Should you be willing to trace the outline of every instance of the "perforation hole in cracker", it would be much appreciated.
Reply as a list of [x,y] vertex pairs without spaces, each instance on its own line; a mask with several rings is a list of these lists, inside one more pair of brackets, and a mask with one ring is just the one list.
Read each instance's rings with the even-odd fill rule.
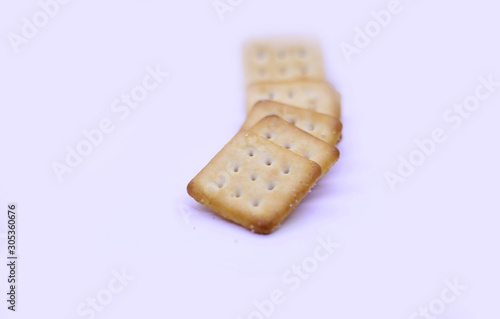
[[226,182],[226,178],[223,176],[219,176],[217,180],[216,179],[216,184],[219,189],[223,188],[224,187]]
[[251,205],[254,207],[258,207],[261,203],[261,201],[257,199],[251,201]]
[[278,182],[274,181],[267,184],[267,190],[271,191],[274,190],[277,185],[277,183]]
[[302,48],[301,48],[297,50],[296,54],[299,59],[303,59],[307,58],[308,53],[306,49]]
[[267,61],[268,57],[268,52],[262,49],[257,51],[256,58],[257,61],[262,63]]
[[240,169],[240,165],[238,164],[233,164],[231,165],[231,169],[234,173],[238,173]]
[[268,139],[272,139],[273,137],[273,132],[271,131],[266,131],[263,136]]
[[240,189],[236,189],[232,194],[235,198],[240,198],[242,195],[242,191]]
[[284,61],[287,57],[287,52],[284,50],[279,50],[276,55],[278,60]]

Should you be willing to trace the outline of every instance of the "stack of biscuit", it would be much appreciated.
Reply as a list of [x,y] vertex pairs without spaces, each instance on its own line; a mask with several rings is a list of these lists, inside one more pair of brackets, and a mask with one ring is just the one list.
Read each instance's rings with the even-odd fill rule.
[[244,47],[244,61],[246,88],[246,102],[247,118],[240,130],[189,184],[187,188],[189,195],[221,216],[256,233],[268,234],[275,230],[295,208],[319,180],[337,162],[339,155],[336,145],[341,135],[342,125],[340,121],[340,94],[326,81],[321,49],[318,42],[309,38],[266,38],[249,41]]

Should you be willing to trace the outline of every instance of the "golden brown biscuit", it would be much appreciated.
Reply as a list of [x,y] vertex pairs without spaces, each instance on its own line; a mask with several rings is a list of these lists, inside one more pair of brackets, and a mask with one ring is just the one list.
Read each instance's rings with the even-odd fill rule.
[[305,132],[276,115],[272,115],[264,118],[249,130],[297,154],[307,158],[317,163],[322,169],[322,176],[327,173],[332,166],[336,163],[339,157],[339,152],[337,148]]
[[294,153],[252,132],[246,131],[240,131],[208,164],[189,184],[187,188],[188,193],[197,201],[207,206],[221,216],[257,233],[269,234],[284,220],[306,195],[315,184],[321,174],[321,169],[318,164]]
[[338,142],[342,129],[342,124],[339,119],[334,117],[312,111],[272,101],[261,101],[254,106],[248,116],[241,129],[246,130],[250,128],[263,118],[270,115],[277,115],[292,124],[329,144],[334,145]]
[[339,92],[335,90],[333,86],[326,82],[322,81],[296,81],[292,82],[257,83],[247,87],[246,98],[246,104],[248,113],[256,103],[262,100],[270,100],[306,109],[333,116],[340,119],[341,111],[341,97]]
[[244,48],[244,64],[246,81],[247,85],[258,82],[281,81],[312,80],[324,80],[325,78],[321,47],[319,43],[316,39],[305,37],[271,37],[258,39],[247,42]]

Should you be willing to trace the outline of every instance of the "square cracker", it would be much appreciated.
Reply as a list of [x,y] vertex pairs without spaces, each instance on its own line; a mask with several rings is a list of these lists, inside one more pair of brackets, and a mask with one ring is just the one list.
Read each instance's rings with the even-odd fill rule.
[[322,81],[296,81],[292,82],[258,83],[246,87],[246,106],[248,113],[258,101],[265,100],[270,100],[314,111],[336,117],[340,119],[341,111],[341,97],[339,92],[335,90],[333,86],[326,82]]
[[279,117],[275,115],[271,115],[264,118],[249,130],[297,154],[316,162],[322,168],[322,176],[327,173],[332,166],[336,163],[339,157],[339,152],[337,148],[307,133]]
[[325,78],[322,53],[320,44],[316,39],[307,37],[270,37],[257,39],[247,42],[244,46],[244,65],[246,81],[247,85],[252,83],[274,81],[316,80],[324,80]]
[[294,153],[254,133],[247,131],[241,131],[228,143],[188,185],[187,191],[195,200],[207,206],[221,216],[257,233],[267,234],[272,232],[284,220],[306,195],[315,184],[321,174],[321,169],[318,164]]
[[270,115],[277,115],[282,118],[301,129],[331,145],[335,145],[339,140],[342,129],[342,124],[339,119],[334,117],[308,110],[272,101],[261,101],[254,106],[248,116],[241,129],[246,130],[250,128],[263,118]]

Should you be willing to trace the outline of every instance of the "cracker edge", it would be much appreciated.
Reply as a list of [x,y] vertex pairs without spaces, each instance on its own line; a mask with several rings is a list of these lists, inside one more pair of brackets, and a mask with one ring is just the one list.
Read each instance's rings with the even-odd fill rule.
[[[338,116],[317,112],[318,113],[327,115],[335,117],[340,120],[342,115],[342,94],[338,91],[334,85],[327,81],[315,80],[295,80],[291,81],[285,81],[275,82],[271,81],[257,82],[251,83],[246,86],[245,103],[246,113],[249,114],[257,103],[264,101],[270,101],[282,104],[284,103],[272,100],[263,99],[259,100],[252,105],[249,104],[248,90],[254,87],[272,85],[289,85],[301,83],[308,84],[318,84],[327,86],[330,90],[329,94],[332,98],[332,99],[338,103]],[[294,107],[306,109],[302,107],[294,106]],[[294,105],[287,104],[286,105],[292,106]]]
[[[340,153],[337,147],[322,140],[313,135],[308,132],[301,129],[285,120],[277,115],[268,115],[260,120],[250,128],[248,130],[252,132],[252,129],[258,125],[262,122],[267,121],[271,121],[271,124],[276,121],[283,122],[282,125],[286,126],[290,129],[298,130],[302,133],[299,134],[307,134],[311,138],[318,141],[317,142],[326,146],[331,157],[335,159],[324,171],[322,168],[322,173],[320,178],[324,176],[325,174],[329,172],[330,168],[334,166],[338,162],[340,155]],[[273,142],[275,144],[281,147],[286,150],[283,146]],[[290,151],[300,156],[300,154]],[[255,134],[260,135],[254,132]],[[315,162],[316,163],[319,165],[319,163]]]
[[[338,136],[336,141],[331,141],[331,143],[327,142],[328,144],[333,145],[337,145],[342,138],[343,123],[337,118],[333,116],[321,113],[290,105],[270,100],[261,100],[256,103],[252,109],[251,113],[255,107],[265,108],[267,104],[271,103],[272,104],[276,104],[282,108],[289,108],[297,110],[300,112],[305,111],[315,113],[319,115],[325,117],[323,116],[329,117],[334,119],[334,128],[337,133],[338,131]],[[248,117],[243,123],[240,130],[248,130],[252,126],[262,119],[260,119],[252,125],[247,124]],[[279,115],[275,114],[269,114],[265,116],[276,115],[287,121]],[[309,134],[311,133],[305,132]]]
[[[201,198],[204,194],[203,191],[197,191],[203,188],[195,182],[195,180],[207,166],[218,159],[220,153],[225,149],[231,146],[237,137],[241,134],[250,134],[255,136],[259,139],[280,147],[280,146],[251,131],[242,130],[237,133],[209,162],[187,185],[187,192],[191,197],[201,204],[209,208],[213,212],[227,220],[247,229],[253,232],[266,235],[271,233],[276,230],[301,202],[314,187],[322,175],[322,169],[317,163],[311,160],[307,159],[310,162],[311,170],[308,175],[312,176],[310,187],[296,198],[297,201],[290,204],[280,215],[276,216],[264,218],[259,220],[256,216],[245,216],[250,218],[250,223],[242,222],[223,212],[215,211],[209,198],[207,202]],[[289,152],[295,156],[304,157],[283,148],[284,151]],[[254,228],[250,228],[250,224],[254,226]],[[257,218],[252,220],[251,218]]]

